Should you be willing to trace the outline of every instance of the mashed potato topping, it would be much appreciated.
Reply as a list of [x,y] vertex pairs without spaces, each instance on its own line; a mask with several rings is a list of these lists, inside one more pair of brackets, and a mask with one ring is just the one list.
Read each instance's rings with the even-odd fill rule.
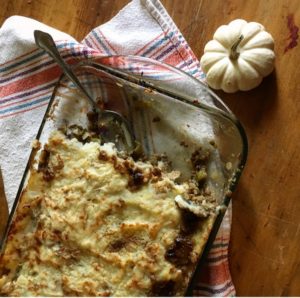
[[132,296],[183,295],[193,269],[202,250],[214,218],[213,213],[205,219],[200,219],[189,212],[178,207],[175,198],[186,197],[190,189],[189,183],[175,183],[176,175],[165,171],[163,162],[159,162],[155,165],[142,161],[133,161],[131,157],[120,156],[112,144],[101,145],[96,142],[82,143],[75,139],[67,139],[63,133],[57,131],[52,134],[41,155],[38,170],[32,169],[27,186],[23,193],[8,237],[8,241],[0,260],[0,294],[12,296]]

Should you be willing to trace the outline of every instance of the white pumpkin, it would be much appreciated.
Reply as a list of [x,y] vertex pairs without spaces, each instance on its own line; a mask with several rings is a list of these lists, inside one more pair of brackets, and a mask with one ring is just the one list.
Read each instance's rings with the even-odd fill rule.
[[212,40],[207,43],[204,49],[204,54],[201,59],[200,63],[203,70],[206,75],[207,82],[209,86],[215,89],[221,89],[226,92],[231,93],[241,90],[245,91],[257,87],[261,82],[263,78],[271,73],[274,67],[275,54],[274,53],[274,41],[272,37],[261,24],[254,22],[247,23],[245,20],[238,19],[231,22],[227,25],[223,25],[217,29]]

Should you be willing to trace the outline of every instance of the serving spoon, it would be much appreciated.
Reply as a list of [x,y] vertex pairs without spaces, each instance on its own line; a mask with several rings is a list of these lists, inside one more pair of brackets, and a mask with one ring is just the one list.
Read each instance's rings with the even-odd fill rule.
[[70,66],[64,61],[59,52],[51,35],[45,32],[39,30],[35,30],[34,33],[35,42],[37,46],[47,52],[55,61],[61,68],[64,73],[85,96],[87,98],[93,109],[93,112],[98,115],[98,123],[99,127],[104,127],[103,132],[100,137],[103,141],[112,142],[112,137],[115,137],[115,143],[120,142],[120,137],[123,137],[123,146],[127,152],[131,153],[135,149],[136,145],[134,135],[127,120],[120,114],[114,111],[102,109],[100,109],[96,103],[83,86],[75,74]]

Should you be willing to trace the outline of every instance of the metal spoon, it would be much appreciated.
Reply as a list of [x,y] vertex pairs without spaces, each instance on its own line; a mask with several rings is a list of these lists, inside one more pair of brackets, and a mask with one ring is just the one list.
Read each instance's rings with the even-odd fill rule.
[[105,126],[107,130],[110,130],[110,133],[102,135],[101,136],[104,141],[112,141],[112,135],[116,136],[116,139],[120,141],[119,138],[123,137],[124,141],[123,141],[125,148],[128,152],[132,152],[135,148],[136,145],[135,140],[133,133],[130,128],[128,121],[120,114],[116,112],[109,110],[101,110],[93,99],[88,93],[82,85],[77,77],[74,73],[69,65],[65,63],[59,52],[51,35],[43,31],[35,30],[34,35],[35,41],[38,47],[46,51],[57,63],[60,66],[64,73],[75,85],[86,97],[89,101],[93,108],[93,111],[97,113],[100,126]]

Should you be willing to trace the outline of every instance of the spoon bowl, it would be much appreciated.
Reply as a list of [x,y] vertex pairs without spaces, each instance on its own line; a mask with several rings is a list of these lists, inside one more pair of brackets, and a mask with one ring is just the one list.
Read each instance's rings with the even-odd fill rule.
[[[134,135],[127,120],[120,114],[114,111],[100,109],[97,104],[80,82],[70,66],[64,61],[59,52],[51,35],[45,32],[39,30],[35,30],[34,35],[35,41],[37,46],[47,52],[55,61],[61,68],[64,73],[85,96],[87,98],[93,109],[93,112],[98,115],[98,125],[105,129],[100,130],[107,133],[102,133],[100,137],[103,142],[111,141],[111,134],[117,137],[118,142],[116,142],[117,147],[125,148],[126,152],[131,152],[135,149],[136,145]],[[121,139],[123,144],[119,144]],[[109,138],[106,136],[110,136]]]

